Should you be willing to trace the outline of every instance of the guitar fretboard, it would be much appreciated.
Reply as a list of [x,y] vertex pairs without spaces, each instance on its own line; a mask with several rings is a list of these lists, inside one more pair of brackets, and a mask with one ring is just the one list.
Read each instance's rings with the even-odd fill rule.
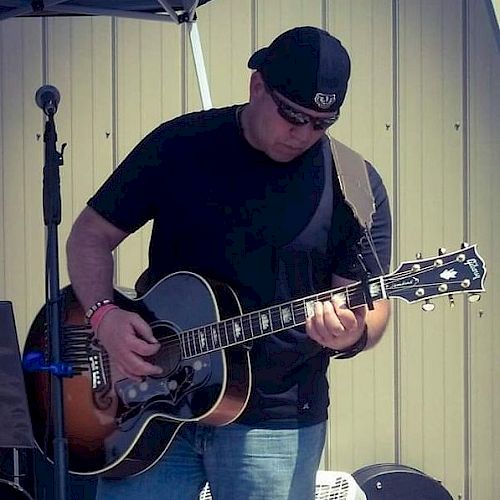
[[[352,309],[365,304],[366,300],[362,283],[357,283],[346,287],[333,290],[310,296],[274,306],[189,330],[180,333],[183,359],[190,358],[246,342],[291,328],[305,324],[306,320],[314,314],[314,304],[319,301],[333,300]],[[383,276],[368,281],[369,297],[374,301],[385,297]]]

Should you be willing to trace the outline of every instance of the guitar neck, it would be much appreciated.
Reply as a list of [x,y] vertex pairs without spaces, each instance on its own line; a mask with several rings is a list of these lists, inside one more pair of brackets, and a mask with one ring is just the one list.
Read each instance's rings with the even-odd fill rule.
[[[364,285],[360,282],[348,286],[335,289],[277,305],[193,329],[181,332],[180,336],[183,358],[193,357],[246,342],[288,329],[304,325],[307,319],[314,314],[314,304],[319,301],[334,300],[338,303],[345,304],[350,310],[367,304]],[[372,301],[385,298],[384,280],[382,276],[368,280],[368,292]]]

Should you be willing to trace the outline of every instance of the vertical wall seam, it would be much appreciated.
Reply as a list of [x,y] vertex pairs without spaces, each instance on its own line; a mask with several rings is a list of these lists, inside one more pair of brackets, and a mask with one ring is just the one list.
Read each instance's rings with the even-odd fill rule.
[[[392,0],[392,53],[393,75],[393,194],[393,242],[394,262],[399,262],[400,254],[398,244],[400,240],[399,219],[399,173],[398,171],[400,162],[399,133],[399,116],[400,112],[399,99],[400,92],[399,83],[399,31],[400,13],[398,0]],[[393,306],[394,356],[394,431],[395,435],[394,444],[394,456],[396,464],[401,462],[401,383],[400,328],[400,307],[398,303]]]
[[[69,114],[70,118],[69,123],[69,136],[71,139],[77,134],[74,134],[74,112],[73,114],[74,106],[73,92],[74,86],[74,74],[73,72],[74,64],[73,60],[74,56],[73,46],[74,48],[74,22],[72,18],[69,22],[69,83],[70,81],[69,90],[69,95],[70,99],[69,104],[71,111]],[[70,193],[70,198],[68,206],[70,207],[71,215],[71,219],[74,220],[74,198],[75,189],[74,182],[75,178],[72,169],[68,169],[70,180],[70,184],[71,188]],[[69,148],[70,160],[70,164],[73,165],[74,153],[74,148]]]
[[[24,268],[25,276],[24,274],[25,290],[29,290],[29,272],[31,264],[29,259],[28,242],[28,236],[29,232],[28,228],[27,197],[27,191],[28,177],[26,163],[26,152],[25,135],[26,125],[25,121],[26,111],[26,103],[23,98],[22,107],[22,128],[23,132],[20,137],[22,156],[23,188],[23,201],[24,239],[24,247],[23,251],[25,264]],[[20,88],[25,89],[25,67],[24,63],[25,45],[25,39],[26,21],[22,20],[21,37],[21,48],[22,60],[20,61],[21,69],[21,79]],[[23,298],[24,306],[24,325],[28,325],[29,298],[29,294],[25,293]]]
[[[462,0],[462,52],[463,56],[462,79],[462,119],[463,125],[462,129],[463,145],[463,209],[464,241],[469,241],[470,236],[470,160],[469,153],[470,130],[469,125],[470,117],[469,80],[468,76],[470,64],[469,27],[468,0]],[[465,371],[464,382],[464,452],[464,500],[471,499],[471,403],[470,399],[471,393],[471,338],[469,309],[466,301],[464,309],[464,330],[463,334],[464,352],[464,367]]]
[[[112,166],[113,170],[117,167],[118,151],[118,85],[117,70],[118,72],[117,39],[118,34],[117,25],[117,20],[114,16],[111,20],[111,90],[112,94],[111,99],[112,107],[111,114],[112,122],[111,126],[112,132]],[[113,277],[115,284],[118,280],[119,254],[118,248],[113,251],[115,263],[113,270]]]
[[258,23],[257,19],[258,15],[258,0],[252,0],[251,5],[251,50],[252,54],[257,50],[258,38]]
[[[5,134],[3,112],[0,110],[0,131],[1,135],[0,140],[1,151],[0,152],[0,193],[2,197],[0,202],[2,206],[0,213],[2,219],[0,224],[1,234],[2,237],[0,243],[2,250],[3,262],[0,262],[0,268],[3,280],[1,281],[4,284],[0,286],[0,294],[3,296],[6,292],[6,264],[5,260],[6,250],[6,239],[5,228],[6,224],[5,209],[5,193],[6,189],[5,184],[5,158],[3,145]],[[0,24],[0,68],[4,69],[3,46],[4,33],[3,24]],[[0,72],[0,109],[3,109],[2,103],[3,105],[4,88],[2,76]]]
[[321,5],[321,25],[323,29],[328,31],[327,27],[329,10],[328,11],[329,4],[326,0],[322,0]]
[[[95,137],[96,123],[95,109],[94,105],[95,101],[95,87],[96,83],[95,66],[95,43],[94,43],[96,35],[95,30],[95,23],[92,18],[90,21],[90,48],[91,56],[90,61],[91,83],[90,93],[91,99],[90,110],[92,127],[91,142],[91,152],[92,164],[93,166],[91,170],[92,182],[93,187],[95,184],[95,172],[94,168],[96,155],[96,142]],[[73,213],[73,215],[73,221],[75,218]]]
[[186,113],[188,109],[188,61],[187,63],[188,53],[187,49],[188,39],[187,41],[188,35],[187,24],[183,23],[180,27],[181,31],[181,64],[182,86],[182,94],[181,98],[182,102],[182,114]]
[[42,81],[44,85],[47,81],[48,67],[48,34],[47,36],[48,26],[47,28],[48,19],[44,17],[42,20]]

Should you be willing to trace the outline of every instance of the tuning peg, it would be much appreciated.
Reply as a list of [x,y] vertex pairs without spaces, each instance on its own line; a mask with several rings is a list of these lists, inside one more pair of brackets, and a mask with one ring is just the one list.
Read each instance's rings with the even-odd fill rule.
[[469,243],[467,242],[462,242],[461,247],[461,249],[464,249],[469,247]]
[[417,252],[416,254],[416,258],[417,260],[421,260],[422,258],[422,254],[421,252]]
[[473,303],[477,302],[481,299],[481,295],[479,294],[470,293],[469,295],[468,293],[468,299],[467,297],[468,302]]
[[424,303],[423,305],[422,303],[422,310],[426,312],[430,312],[434,310],[435,308],[435,304],[433,303],[428,299],[426,299]]
[[451,308],[454,308],[455,307],[455,303],[454,298],[452,294],[449,294],[448,296],[449,300],[449,304]]
[[446,248],[442,247],[441,246],[438,250],[438,255],[440,256],[445,254],[446,252]]

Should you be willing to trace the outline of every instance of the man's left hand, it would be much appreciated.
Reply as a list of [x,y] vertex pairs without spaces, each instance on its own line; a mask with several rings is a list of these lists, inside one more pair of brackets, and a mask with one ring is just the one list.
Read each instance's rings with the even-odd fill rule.
[[306,331],[309,337],[324,347],[339,350],[345,350],[354,345],[361,336],[365,327],[366,315],[367,311],[365,306],[351,310],[344,304],[340,304],[332,300],[333,301],[316,302],[314,308],[314,315],[306,320]]

